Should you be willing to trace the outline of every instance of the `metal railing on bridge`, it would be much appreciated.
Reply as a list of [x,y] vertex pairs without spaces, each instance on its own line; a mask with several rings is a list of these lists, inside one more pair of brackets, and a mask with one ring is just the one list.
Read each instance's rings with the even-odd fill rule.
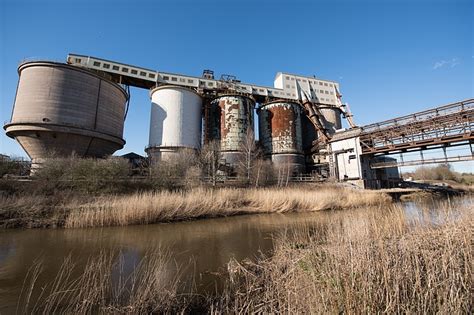
[[387,153],[397,151],[401,152],[411,149],[418,150],[422,150],[429,146],[444,146],[459,143],[471,144],[474,140],[474,98],[463,101],[446,105],[432,109],[396,118],[362,127],[362,131],[360,135],[360,141],[362,149],[362,154]]

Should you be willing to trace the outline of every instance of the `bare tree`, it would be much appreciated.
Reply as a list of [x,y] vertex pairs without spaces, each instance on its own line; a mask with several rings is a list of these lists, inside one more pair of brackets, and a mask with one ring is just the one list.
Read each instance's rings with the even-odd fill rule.
[[203,146],[200,153],[200,166],[202,171],[206,177],[210,178],[213,186],[216,186],[216,184],[218,177],[220,165],[221,155],[220,145],[220,141],[216,140],[213,140]]
[[258,187],[262,185],[265,186],[270,184],[274,182],[275,178],[275,169],[271,161],[272,160],[267,160],[260,158],[259,158],[254,162],[253,181],[256,187]]
[[277,166],[277,170],[278,174],[277,179],[278,177],[278,181],[277,183],[278,187],[288,186],[289,180],[292,174],[292,166],[288,163],[284,163]]
[[152,164],[151,171],[151,179],[154,184],[167,188],[186,185],[192,176],[197,176],[197,171],[191,176],[192,173],[188,173],[189,169],[198,166],[198,160],[196,154],[193,150],[185,149],[180,149],[173,157],[160,160]]
[[240,145],[241,157],[239,160],[237,167],[238,167],[238,174],[245,178],[249,184],[251,182],[252,174],[255,167],[255,162],[260,154],[256,144],[253,130],[249,128],[244,139],[243,140]]

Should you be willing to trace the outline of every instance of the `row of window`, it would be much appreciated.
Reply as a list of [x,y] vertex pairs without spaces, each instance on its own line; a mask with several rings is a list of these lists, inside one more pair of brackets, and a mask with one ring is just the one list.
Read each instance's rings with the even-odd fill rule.
[[[327,94],[334,95],[334,92],[325,90],[315,90],[312,88],[310,88],[310,92],[318,92],[322,94]],[[286,87],[287,89],[294,88],[294,86],[286,85]]]
[[319,98],[315,99],[312,100],[319,100],[321,102],[333,102],[333,100],[326,98]]
[[[115,71],[121,71],[125,73],[129,73],[140,76],[145,77],[148,75],[149,78],[154,79],[156,75],[153,73],[148,73],[148,74],[144,71],[140,71],[132,68],[124,67],[120,67],[116,65],[112,65],[107,63],[102,63],[98,61],[94,61],[93,65],[97,67],[101,67],[105,69],[111,69]],[[180,82],[183,83],[194,84],[194,80],[190,79],[180,78],[172,76],[166,76],[162,76],[164,81]],[[206,85],[210,87],[214,87],[214,82],[201,81],[201,85]],[[268,91],[272,94],[278,95],[279,94],[284,96],[285,94],[284,92],[272,91]],[[257,91],[261,93],[265,93],[265,89],[259,88],[253,88]],[[295,94],[287,93],[286,92],[286,96],[292,97],[291,96],[295,97]],[[77,58],[74,60],[78,63],[81,63],[81,59]],[[328,91],[319,90],[323,93],[328,94]],[[288,84],[286,88],[291,88]],[[333,91],[329,93],[333,96]],[[295,80],[292,77],[291,80]],[[303,82],[307,82],[304,79]],[[323,83],[319,82],[321,85]],[[327,86],[327,83],[324,84]],[[286,78],[289,79],[289,77]],[[300,79],[297,80],[300,81]],[[329,99],[326,100],[329,101]]]
[[[314,84],[314,85],[319,84],[321,86],[326,86],[333,87],[333,85],[334,84],[325,82],[314,80],[310,80],[297,78],[296,80],[300,82],[306,83],[307,82]],[[286,76],[286,80],[289,80],[294,81],[295,79],[294,77]]]
[[[126,67],[120,67],[116,65],[113,65],[106,63],[102,63],[102,68],[106,69],[110,69],[112,65],[112,69],[112,70],[117,71],[121,71],[125,73],[129,73],[130,72],[131,74],[138,75],[143,77],[147,77],[151,79],[155,79],[155,74],[153,73],[148,73],[144,71],[139,71],[135,69]],[[94,61],[93,65],[97,67],[101,67],[101,62],[97,61]]]

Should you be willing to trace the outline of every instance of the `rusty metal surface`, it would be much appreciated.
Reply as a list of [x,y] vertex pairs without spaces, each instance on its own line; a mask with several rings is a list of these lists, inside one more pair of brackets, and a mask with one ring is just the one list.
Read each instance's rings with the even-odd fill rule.
[[298,104],[286,102],[277,101],[265,104],[260,108],[259,117],[259,134],[261,143],[265,154],[267,155],[281,153],[294,153],[303,154],[302,125],[302,112],[301,108]]
[[360,136],[360,141],[362,150],[362,154],[387,153],[395,151],[403,151],[409,149],[418,149],[422,150],[428,146],[439,145],[446,145],[464,141],[468,143],[474,141],[474,98],[464,101],[443,106],[429,110],[362,127],[362,132]]
[[205,110],[207,117],[205,117],[205,137],[206,141],[216,140],[220,140],[222,152],[233,151],[239,151],[242,142],[244,141],[249,129],[253,130],[254,108],[255,104],[252,99],[239,95],[224,95],[218,97],[210,102]]

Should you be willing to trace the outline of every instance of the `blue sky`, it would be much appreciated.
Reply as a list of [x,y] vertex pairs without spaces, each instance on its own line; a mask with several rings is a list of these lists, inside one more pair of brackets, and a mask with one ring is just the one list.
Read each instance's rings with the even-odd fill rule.
[[[473,27],[474,1],[449,0],[295,1],[130,1],[0,0],[0,80],[1,122],[9,121],[18,78],[16,70],[19,62],[26,58],[41,58],[64,61],[69,52],[99,57],[158,70],[199,76],[203,69],[212,69],[218,74],[233,74],[243,81],[272,86],[275,73],[281,71],[305,75],[311,75],[340,82],[344,101],[348,102],[358,124],[362,125],[472,97],[474,93],[474,32]],[[143,149],[147,145],[150,103],[147,91],[133,88],[130,111],[125,126],[126,147],[120,153],[134,151],[144,155]],[[19,145],[0,132],[0,153],[25,156]],[[472,170],[472,161],[455,167],[461,170]]]

